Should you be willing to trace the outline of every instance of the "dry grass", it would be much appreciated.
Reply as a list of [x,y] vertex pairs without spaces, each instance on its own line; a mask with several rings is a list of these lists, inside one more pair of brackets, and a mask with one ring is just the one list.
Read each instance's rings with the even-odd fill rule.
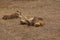
[[[31,1],[30,2],[24,1],[26,2],[18,1],[8,0],[7,2],[6,0],[4,1],[5,0],[1,1],[0,6],[0,40],[60,40],[60,0],[45,0]],[[16,12],[16,10],[20,10],[24,15],[25,16],[35,16],[42,17],[44,19],[45,23],[45,24],[42,28],[41,26],[39,27],[30,26],[24,25],[20,25],[20,23],[19,19],[5,20],[2,19],[2,16],[6,14],[11,14]]]

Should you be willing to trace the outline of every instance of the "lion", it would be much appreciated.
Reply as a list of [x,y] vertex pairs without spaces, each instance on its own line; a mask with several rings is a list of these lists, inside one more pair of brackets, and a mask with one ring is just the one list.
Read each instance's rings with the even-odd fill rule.
[[44,18],[36,17],[31,17],[29,18],[25,16],[20,13],[19,17],[20,19],[20,24],[25,24],[31,26],[29,25],[33,26],[37,26],[35,27],[42,26],[45,24],[45,23],[43,19]]
[[36,16],[32,17],[29,18],[25,16],[20,12],[18,10],[16,13],[9,15],[5,15],[1,18],[5,20],[10,19],[19,18],[20,20],[20,24],[22,24],[30,26],[37,26],[35,27],[43,26],[45,23],[43,19],[44,18],[38,17],[34,17]]

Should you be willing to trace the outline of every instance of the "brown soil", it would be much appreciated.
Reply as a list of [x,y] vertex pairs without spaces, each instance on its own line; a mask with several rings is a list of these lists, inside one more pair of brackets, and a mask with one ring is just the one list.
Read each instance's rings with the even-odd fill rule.
[[[30,0],[32,1],[28,1],[26,0],[27,1],[22,0],[24,1],[20,0],[22,1],[18,0],[0,0],[0,40],[60,40],[60,0],[36,0],[34,1]],[[2,17],[3,15],[15,13],[18,9],[19,10],[25,15],[23,16],[33,16],[42,17],[44,19],[45,23],[46,24],[42,27],[43,26],[37,27],[24,25],[20,25],[20,19],[19,18],[17,19],[3,20]]]

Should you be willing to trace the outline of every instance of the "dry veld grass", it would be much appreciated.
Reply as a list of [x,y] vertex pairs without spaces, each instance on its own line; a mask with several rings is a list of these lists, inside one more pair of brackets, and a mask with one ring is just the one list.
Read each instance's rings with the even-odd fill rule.
[[[36,0],[34,1],[35,0],[27,1],[29,0],[23,1],[25,0],[21,1],[23,0],[0,0],[0,40],[60,40],[60,0]],[[3,21],[2,16],[8,14],[6,15],[11,14],[16,12],[16,10],[17,10],[21,11],[24,15],[25,16],[33,16],[42,17],[44,19],[45,23],[46,24],[42,27],[43,26],[37,27],[24,25],[20,25],[20,21],[19,17],[18,19],[4,20]]]

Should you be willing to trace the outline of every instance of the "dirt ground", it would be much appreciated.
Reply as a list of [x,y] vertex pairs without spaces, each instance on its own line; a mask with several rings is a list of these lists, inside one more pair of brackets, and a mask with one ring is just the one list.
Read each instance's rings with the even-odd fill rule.
[[[0,0],[0,40],[60,40],[60,0],[28,0],[30,1],[26,0],[27,1],[21,0]],[[17,19],[4,20],[3,21],[2,16],[7,14],[8,15],[16,12],[17,10],[21,11],[24,15],[25,16],[33,16],[42,17],[44,19],[45,23],[46,24],[42,27],[43,26],[37,27],[24,25],[20,25],[20,19],[19,18]]]

